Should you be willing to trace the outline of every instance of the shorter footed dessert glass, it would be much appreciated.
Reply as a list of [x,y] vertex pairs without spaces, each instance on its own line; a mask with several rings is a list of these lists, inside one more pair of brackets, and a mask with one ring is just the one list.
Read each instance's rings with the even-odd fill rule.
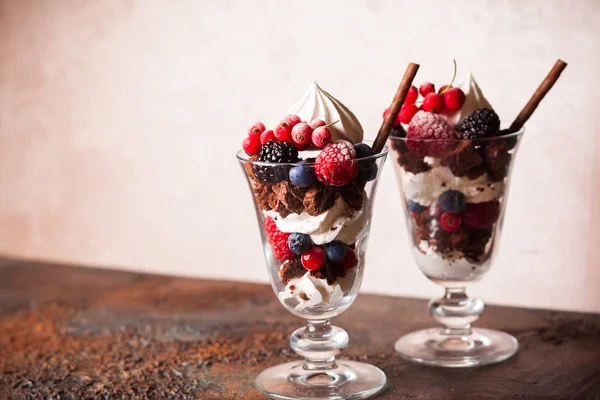
[[400,338],[395,345],[396,351],[404,358],[417,363],[447,367],[467,367],[503,361],[518,352],[517,339],[507,333],[470,326],[484,311],[483,301],[466,295],[466,288],[481,279],[488,272],[497,249],[507,201],[510,173],[523,131],[516,132],[491,138],[431,140],[392,136],[389,141],[396,155],[395,169],[401,191],[413,256],[419,268],[427,278],[444,287],[446,293],[440,298],[431,300],[428,307],[430,315],[444,326],[410,333]]
[[386,382],[385,373],[372,365],[335,358],[348,346],[349,337],[346,331],[330,324],[330,320],[350,307],[358,293],[363,277],[373,204],[379,175],[387,154],[386,148],[381,153],[356,160],[357,176],[344,186],[325,185],[316,179],[303,180],[302,188],[294,185],[289,177],[299,173],[314,176],[315,163],[309,159],[300,163],[268,163],[255,161],[241,150],[237,155],[252,192],[268,271],[272,287],[282,305],[293,314],[307,320],[307,326],[294,331],[289,342],[292,349],[305,359],[279,365],[266,369],[256,378],[256,388],[267,396],[279,399],[313,398],[326,399],[367,398],[382,390]]

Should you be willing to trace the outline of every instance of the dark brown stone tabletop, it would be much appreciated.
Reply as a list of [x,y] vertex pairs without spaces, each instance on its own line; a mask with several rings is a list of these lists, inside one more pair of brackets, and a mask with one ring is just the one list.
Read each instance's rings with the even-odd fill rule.
[[[255,376],[266,367],[297,358],[288,345],[289,335],[304,323],[282,308],[269,285],[238,282],[189,279],[0,259],[0,399],[257,399],[264,398],[252,387]],[[412,365],[395,355],[392,345],[401,334],[434,325],[426,313],[426,302],[421,300],[361,294],[350,309],[333,321],[350,333],[350,346],[341,357],[373,363],[383,369],[388,378],[388,387],[379,399],[600,399],[600,315],[490,306],[476,325],[505,330],[518,337],[521,346],[517,356],[500,364],[470,369],[444,369]]]

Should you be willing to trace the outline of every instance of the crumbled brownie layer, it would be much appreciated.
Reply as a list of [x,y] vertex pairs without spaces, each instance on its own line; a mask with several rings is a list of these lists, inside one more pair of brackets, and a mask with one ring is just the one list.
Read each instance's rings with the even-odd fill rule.
[[449,168],[455,176],[463,177],[468,175],[472,176],[477,174],[481,175],[484,171],[482,164],[483,164],[483,160],[478,150],[472,141],[461,141],[456,147],[452,149],[442,158],[441,163]]
[[487,171],[492,180],[497,181],[503,180],[508,174],[509,169],[512,157],[509,151],[511,148],[512,143],[508,140],[504,139],[505,140],[492,140],[488,142],[482,151]]
[[259,208],[264,211],[275,210],[283,219],[292,213],[298,214],[305,212],[312,216],[318,215],[331,208],[340,195],[353,210],[360,210],[363,205],[363,192],[366,182],[358,179],[353,180],[349,184],[342,187],[327,186],[318,181],[306,188],[301,188],[293,185],[286,181],[273,184],[263,182],[255,178],[252,168],[247,164],[244,166],[249,177],[254,194]]
[[296,257],[292,259],[284,262],[281,267],[279,273],[281,280],[284,285],[287,285],[291,279],[300,278],[306,273],[306,269],[302,265],[300,257]]

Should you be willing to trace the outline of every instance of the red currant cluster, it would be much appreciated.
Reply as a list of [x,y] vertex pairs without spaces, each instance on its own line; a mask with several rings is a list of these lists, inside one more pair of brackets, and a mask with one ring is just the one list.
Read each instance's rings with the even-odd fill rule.
[[242,144],[244,151],[249,155],[258,155],[262,146],[270,141],[280,142],[289,142],[294,144],[299,151],[307,150],[312,144],[317,148],[322,148],[326,145],[331,142],[332,136],[329,126],[326,122],[320,119],[314,119],[310,123],[302,122],[299,116],[291,114],[287,116],[276,126],[274,130],[266,130],[265,125],[261,122],[256,122],[249,128],[248,133]]

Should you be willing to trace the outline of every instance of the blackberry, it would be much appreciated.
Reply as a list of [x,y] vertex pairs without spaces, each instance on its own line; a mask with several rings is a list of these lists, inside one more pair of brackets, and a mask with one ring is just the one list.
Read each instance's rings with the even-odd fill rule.
[[[294,144],[287,142],[276,142],[270,141],[262,146],[257,161],[276,164],[281,163],[295,163],[299,161],[298,155],[298,151]],[[267,183],[277,183],[287,179],[289,167],[287,166],[278,166],[254,165],[253,168],[255,176],[260,180]]]
[[482,108],[475,111],[466,118],[460,125],[461,137],[465,139],[476,139],[480,138],[493,137],[498,135],[500,126],[500,120],[497,114],[493,110],[486,108]]

